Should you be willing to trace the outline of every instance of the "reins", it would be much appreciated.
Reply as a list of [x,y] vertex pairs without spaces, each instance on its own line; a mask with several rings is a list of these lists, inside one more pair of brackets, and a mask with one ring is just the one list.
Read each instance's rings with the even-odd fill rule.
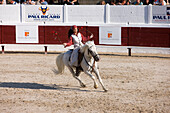
[[89,64],[84,55],[84,59],[88,66],[90,66],[92,69],[92,73],[94,71],[95,61],[95,59],[92,66]]

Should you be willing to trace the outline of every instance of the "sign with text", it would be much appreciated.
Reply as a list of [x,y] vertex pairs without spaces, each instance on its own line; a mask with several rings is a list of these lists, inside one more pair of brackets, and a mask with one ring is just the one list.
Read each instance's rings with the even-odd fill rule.
[[121,45],[121,27],[116,27],[104,26],[100,26],[99,29],[99,44],[104,44],[117,45]]
[[152,6],[152,23],[163,23],[168,24],[169,23],[170,25],[170,6]]
[[23,13],[23,17],[26,19],[23,21],[28,22],[62,22],[63,20],[63,6],[56,6],[46,5],[48,6],[44,5],[38,5],[30,6],[26,5],[24,6],[23,7],[24,11]]
[[39,42],[38,39],[38,25],[16,25],[16,43],[38,43]]

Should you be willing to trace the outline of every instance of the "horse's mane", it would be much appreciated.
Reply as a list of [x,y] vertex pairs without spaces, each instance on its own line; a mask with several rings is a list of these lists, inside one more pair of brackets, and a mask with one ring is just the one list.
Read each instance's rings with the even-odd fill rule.
[[80,48],[81,53],[85,52],[85,50],[86,48],[92,46],[90,45],[94,45],[94,41],[88,41],[84,44],[85,45]]

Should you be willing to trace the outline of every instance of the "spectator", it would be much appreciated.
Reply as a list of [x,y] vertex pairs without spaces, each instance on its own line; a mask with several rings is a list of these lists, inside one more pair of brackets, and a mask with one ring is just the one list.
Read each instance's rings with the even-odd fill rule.
[[146,5],[153,4],[149,1],[151,0],[144,0],[143,5]]
[[129,2],[126,2],[126,0],[122,0],[121,6],[122,5],[129,5]]
[[166,5],[166,2],[163,0],[159,0],[159,2],[160,4],[158,5]]
[[122,0],[122,3],[119,5],[126,5],[126,0]]
[[8,4],[15,4],[13,5],[18,4],[16,1],[12,0],[8,0],[7,3]]
[[35,5],[35,2],[31,0],[27,0],[24,4],[31,5]]
[[142,3],[141,0],[137,0],[132,4],[137,5],[143,5],[143,1]]
[[43,5],[48,5],[47,1],[43,0],[41,0],[40,4]]
[[41,5],[40,0],[38,0],[36,1],[35,2],[36,5]]
[[3,4],[4,2],[4,0],[0,0],[0,4]]
[[70,0],[72,5],[79,5],[78,0]]
[[67,4],[68,6],[69,0],[64,0],[63,4]]
[[106,4],[104,0],[102,0],[100,3],[100,5],[105,5]]
[[58,0],[58,5],[63,5],[64,4],[64,0]]
[[121,5],[122,1],[123,0],[116,0],[116,5]]
[[26,0],[20,0],[21,5],[22,4],[26,4]]
[[[47,3],[50,5],[54,5],[54,3],[55,5],[54,0],[47,0]],[[60,3],[56,4],[59,5],[59,4]]]
[[129,5],[130,4],[130,0],[126,1],[127,0],[117,0],[116,3],[116,5]]
[[154,5],[166,5],[166,2],[163,0],[155,0]]
[[131,5],[131,0],[127,0],[126,5]]
[[116,1],[115,0],[111,0],[110,3],[110,5],[116,5]]
[[78,0],[64,0],[64,4],[71,5],[79,5]]

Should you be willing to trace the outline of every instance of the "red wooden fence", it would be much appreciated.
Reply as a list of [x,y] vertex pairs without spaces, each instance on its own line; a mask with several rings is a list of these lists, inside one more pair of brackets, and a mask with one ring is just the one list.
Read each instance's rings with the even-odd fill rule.
[[[146,27],[122,27],[121,30],[121,46],[136,46],[155,47],[170,47],[170,28],[164,28]],[[71,27],[72,26],[40,26],[38,27],[39,39],[39,43],[37,44],[60,44],[68,41],[68,32]],[[16,26],[14,25],[0,25],[0,44],[16,44]],[[92,32],[94,35],[94,40],[96,45],[99,45],[99,26],[78,26],[79,29],[81,33],[85,36],[90,36],[90,32]],[[54,36],[52,32],[55,31],[57,32],[57,37]]]

